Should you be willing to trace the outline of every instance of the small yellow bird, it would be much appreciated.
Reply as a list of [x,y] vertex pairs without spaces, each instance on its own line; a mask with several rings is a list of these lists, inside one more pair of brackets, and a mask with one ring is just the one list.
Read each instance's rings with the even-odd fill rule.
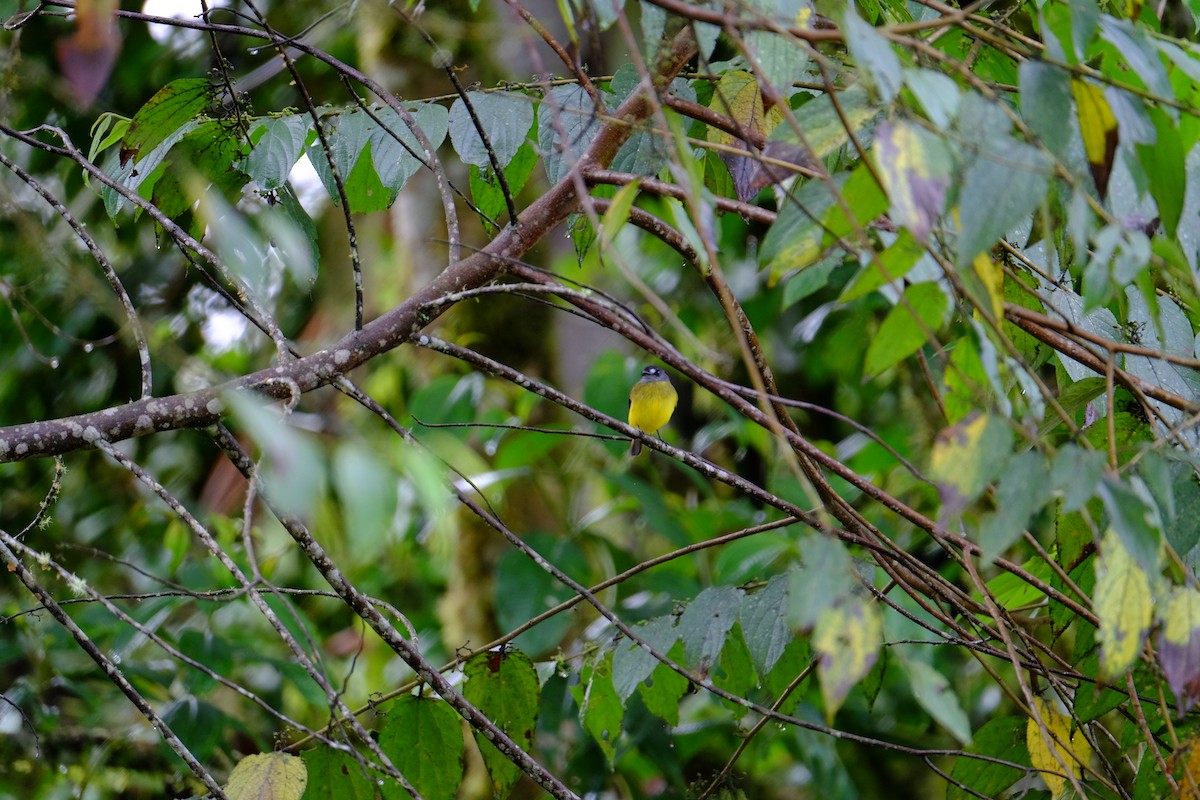
[[[646,366],[642,372],[641,378],[630,390],[628,421],[631,426],[647,433],[657,433],[670,419],[677,405],[678,395],[663,369],[655,366]],[[634,457],[642,451],[642,442],[633,438],[630,452]]]

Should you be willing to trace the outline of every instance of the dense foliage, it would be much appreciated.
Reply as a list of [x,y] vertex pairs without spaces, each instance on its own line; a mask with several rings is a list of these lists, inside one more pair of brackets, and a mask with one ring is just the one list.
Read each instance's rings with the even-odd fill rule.
[[[1200,50],[1190,4],[1008,1],[957,7],[934,0],[581,0],[569,3],[199,2],[172,19],[130,2],[0,0],[0,424],[0,691],[0,795],[27,797],[695,797],[1200,797],[1195,705],[1200,698]],[[667,366],[681,403],[660,438],[625,425],[628,391],[645,364]]]

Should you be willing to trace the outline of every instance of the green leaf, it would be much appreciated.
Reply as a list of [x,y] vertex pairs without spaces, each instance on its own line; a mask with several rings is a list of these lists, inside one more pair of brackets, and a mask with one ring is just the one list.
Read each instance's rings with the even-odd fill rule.
[[[376,124],[369,129],[368,140],[371,146],[371,160],[380,183],[387,188],[393,198],[428,159],[421,144],[400,113],[389,107],[378,109],[376,114],[383,126]],[[437,149],[446,138],[448,127],[448,111],[436,103],[428,102],[406,107],[415,123],[424,134],[435,154]],[[386,204],[374,206],[385,208],[391,205],[390,199]],[[354,208],[358,206],[353,199],[350,206]]]
[[1161,58],[1141,29],[1135,26],[1130,20],[1120,19],[1107,15],[1100,15],[1100,36],[1114,46],[1129,66],[1129,74],[1138,80],[1153,94],[1168,98],[1174,97],[1174,91]]
[[873,601],[856,595],[847,595],[839,605],[825,610],[821,615],[813,635],[813,645],[819,657],[818,670],[826,720],[831,722],[849,691],[868,674],[877,659],[882,642],[882,621],[878,607]]
[[[612,680],[619,699],[624,704],[661,663],[648,651],[639,645],[622,639],[617,644],[614,651],[612,670]],[[632,628],[636,635],[651,648],[661,654],[669,653],[679,638],[679,632],[676,628],[674,616],[664,615]]]
[[904,68],[903,78],[906,85],[920,103],[929,119],[936,127],[944,129],[949,127],[957,115],[962,93],[954,80],[949,76],[935,70],[919,68]]
[[360,444],[345,440],[334,451],[331,465],[333,485],[340,502],[344,532],[357,557],[365,563],[374,560],[390,542],[391,529],[397,506],[397,476],[368,450]]
[[957,514],[978,496],[1002,470],[1009,457],[1012,443],[1012,432],[1007,422],[995,416],[975,414],[961,422],[940,432],[934,444],[928,476],[936,482],[945,507],[943,513]]
[[[100,154],[124,137],[130,126],[130,120],[112,112],[106,112],[99,115],[90,132],[91,142],[88,152],[88,160],[95,163]],[[85,183],[88,175],[85,172]]]
[[[650,678],[638,684],[638,692],[648,711],[666,722],[670,726],[677,726],[680,720],[679,707],[680,700],[688,690],[689,680],[664,664],[658,663]],[[668,655],[678,664],[682,656],[682,644],[677,644]]]
[[854,212],[856,219],[848,219],[826,181],[812,180],[800,187],[782,208],[776,221],[767,234],[759,258],[760,265],[769,266],[772,281],[776,281],[792,270],[804,268],[816,262],[839,238],[847,236],[885,212],[887,208],[886,196],[866,167],[861,165],[847,177],[844,173],[833,176],[832,180],[845,204]]
[[545,167],[550,184],[556,184],[574,165],[600,129],[600,121],[591,97],[580,85],[571,84],[556,87],[547,92],[538,110],[538,144],[545,155]]
[[[498,180],[489,172],[483,171],[472,165],[469,169],[472,198],[479,211],[489,219],[498,221],[506,210],[506,204]],[[526,185],[539,159],[533,146],[527,142],[518,151],[504,171],[510,191],[515,197]]]
[[841,262],[839,255],[835,253],[794,273],[790,277],[785,279],[782,307],[788,308],[827,286],[831,275]]
[[[164,139],[138,159],[131,159],[123,163],[115,156],[106,162],[105,171],[117,184],[139,192],[143,183],[149,180],[156,180],[161,174],[162,165],[173,147],[187,135],[198,127],[198,122],[187,122]],[[122,194],[106,185],[98,188],[105,205],[105,209],[110,217],[115,218],[126,202]]]
[[925,248],[914,236],[911,232],[906,229],[890,240],[881,233],[881,239],[887,246],[883,251],[867,262],[846,287],[839,298],[839,302],[845,303],[886,286],[892,287],[898,294],[901,290],[900,279],[915,267],[925,253]]
[[778,125],[770,132],[769,141],[805,146],[815,158],[822,159],[848,144],[850,135],[847,128],[857,136],[882,112],[861,85],[855,85],[837,93],[837,107],[826,94],[815,97],[799,107],[795,112],[798,118],[803,120],[803,138],[799,136],[791,125]]
[[788,619],[791,626],[798,630],[811,630],[819,621],[823,613],[849,592],[852,586],[852,561],[843,544],[834,537],[812,533],[801,541],[802,565],[791,570],[788,593],[789,607]]
[[763,586],[756,589],[748,589],[739,609],[739,621],[755,668],[759,675],[765,675],[769,673],[782,655],[793,635],[788,624],[788,591],[791,581],[790,574],[780,574],[773,577]]
[[601,221],[601,234],[600,241],[601,253],[606,253],[620,231],[628,221],[631,209],[640,191],[641,179],[635,179],[619,189],[610,204]]
[[[465,750],[461,717],[442,700],[405,695],[386,705],[382,713],[383,725],[378,738],[380,747],[400,772],[426,800],[454,800],[463,777]],[[408,794],[390,782],[384,786],[393,790],[393,796],[407,798]]]
[[1134,475],[1123,481],[1107,473],[1098,487],[1098,493],[1104,504],[1108,519],[1108,524],[1122,542],[1124,552],[1128,552],[1144,571],[1150,574],[1157,573],[1160,561],[1162,537],[1162,521],[1156,502],[1141,477]]
[[871,24],[859,17],[853,7],[849,7],[842,21],[842,29],[845,33],[847,47],[868,81],[878,94],[883,105],[890,104],[900,90],[903,66],[891,45]]
[[[947,789],[947,800],[964,800],[975,797],[967,789],[985,797],[999,797],[1011,786],[1025,774],[1023,770],[1005,763],[962,756],[957,756],[950,770],[952,783]],[[1028,751],[1025,744],[1026,719],[1016,716],[1007,716],[992,719],[982,725],[974,734],[973,742],[966,752],[983,756],[1012,764],[1030,766]]]
[[225,790],[229,800],[299,800],[304,794],[308,780],[306,763],[299,757],[279,752],[246,755],[231,771]]
[[283,186],[302,152],[308,135],[310,119],[306,116],[290,115],[283,117],[274,117],[263,120],[251,129],[250,137],[253,147],[246,159],[244,166],[247,173],[263,191],[271,191]]
[[1030,517],[1044,506],[1051,496],[1051,487],[1046,459],[1038,452],[1028,451],[1016,455],[1011,459],[1001,475],[995,494],[995,511],[984,518],[980,526],[979,541],[984,562],[990,564],[1020,538],[1028,524]]
[[[808,49],[798,41],[787,35],[771,30],[755,29],[744,33],[743,42],[747,53],[753,56],[753,60],[758,66],[760,80],[771,86],[785,98],[795,92],[791,84],[799,79],[808,59]],[[812,11],[811,5],[803,0],[751,0],[746,7],[774,21],[783,28],[803,23]]]
[[121,163],[126,165],[131,159],[136,161],[177,133],[184,125],[192,120],[208,105],[212,98],[212,86],[207,78],[184,78],[173,81],[162,88],[138,110],[131,120],[121,143]]
[[232,721],[221,711],[211,704],[192,695],[187,695],[170,703],[162,712],[162,718],[197,759],[205,761],[212,757],[225,738],[226,733]]
[[[1062,161],[1067,161],[1071,129],[1064,121],[1064,110],[1071,106],[1071,82],[1065,70],[1031,59],[1022,62],[1019,69],[1020,83],[1020,103],[1022,115],[1028,125],[1050,152]],[[1084,136],[1092,135],[1092,131],[1085,131]]]
[[677,624],[679,635],[684,645],[687,663],[703,673],[709,672],[717,660],[724,645],[727,634],[736,621],[744,594],[740,589],[730,586],[714,586],[706,589],[688,604]]
[[894,223],[906,227],[919,241],[926,242],[934,224],[941,214],[953,166],[952,154],[945,140],[916,125],[902,121],[881,124],[877,130],[875,141],[875,157],[891,203],[891,216]]
[[869,375],[877,375],[915,352],[933,336],[944,323],[949,306],[949,299],[937,283],[927,282],[910,285],[906,288],[903,299],[892,308],[868,346],[863,371]]
[[969,719],[959,703],[957,694],[944,675],[925,662],[913,659],[900,658],[907,673],[914,696],[931,717],[950,732],[959,742],[968,747],[972,744],[971,727]]
[[[714,682],[725,690],[742,697],[748,696],[758,686],[759,678],[740,627],[736,624],[726,639],[718,664],[718,669],[714,670]],[[741,719],[748,709],[738,703],[728,703],[736,719]]]
[[1187,173],[1185,165],[1185,155],[1179,130],[1163,110],[1155,108],[1150,111],[1156,130],[1156,140],[1153,145],[1136,145],[1138,158],[1146,174],[1149,190],[1157,205],[1160,218],[1169,237],[1175,237],[1182,211],[1186,187]]
[[[1118,326],[1116,318],[1108,308],[1101,307],[1085,310],[1085,299],[1068,288],[1061,287],[1052,291],[1048,291],[1043,294],[1046,300],[1068,323],[1085,331],[1109,339]],[[1057,353],[1061,364],[1069,377],[1076,382],[1096,377],[1096,373],[1079,362],[1061,353]]]
[[1135,662],[1142,648],[1142,643],[1152,621],[1153,599],[1147,573],[1131,556],[1122,543],[1121,538],[1110,529],[1104,536],[1100,555],[1096,563],[1096,583],[1094,593],[1094,608],[1099,621],[1099,637],[1101,661],[1104,677],[1111,678],[1119,676]]
[[[1128,323],[1123,330],[1133,343],[1151,349],[1186,358],[1192,358],[1195,347],[1195,338],[1189,318],[1170,297],[1159,298],[1151,293],[1149,304],[1145,295],[1132,285],[1124,292],[1128,305]],[[1125,370],[1149,383],[1186,398],[1200,396],[1200,372],[1183,365],[1141,355],[1129,354],[1125,357]],[[1150,399],[1149,403],[1155,407],[1168,425],[1182,425],[1187,416],[1184,412],[1161,401]]]
[[[574,592],[558,581],[524,554],[513,550],[506,550],[495,568],[495,604],[497,621],[501,630],[510,631],[573,596]],[[588,562],[585,554],[571,538],[543,533],[532,533],[525,537],[526,542],[546,559],[571,575],[577,577],[587,575]],[[573,622],[569,614],[559,614],[518,637],[513,644],[535,657],[557,646]]]
[[[1127,693],[1105,686],[1101,683],[1082,682],[1075,692],[1073,710],[1081,722],[1089,722],[1097,719],[1129,701]],[[1099,664],[1099,651],[1094,649],[1078,664],[1081,674],[1098,677],[1100,673]]]
[[[374,776],[368,776],[362,765],[350,755],[324,746],[302,751],[301,756],[307,769],[308,781],[303,800],[323,800],[334,797],[344,800],[376,800],[378,794]],[[390,781],[384,788],[385,797],[389,796]],[[395,796],[394,789],[391,796]]]
[[[533,107],[529,98],[522,94],[502,92],[468,92],[467,96],[502,169],[508,166],[518,151],[525,143],[534,121]],[[461,97],[451,106],[448,117],[449,134],[455,150],[466,163],[485,169],[492,167],[483,139],[471,118],[468,108]]]
[[[987,582],[988,591],[993,595],[996,602],[1001,608],[1012,611],[1042,602],[1045,595],[1036,585],[1008,572],[1002,572]],[[1038,555],[1020,565],[1026,572],[1044,582],[1049,582],[1054,574],[1047,562]]]
[[944,378],[945,384],[944,400],[947,420],[953,424],[957,424],[978,411],[981,397],[987,396],[988,375],[974,337],[968,335],[958,338],[950,347],[950,368],[946,370]]
[[612,678],[612,655],[607,655],[592,666],[589,676],[585,676],[586,688],[581,692],[575,691],[584,728],[593,738],[607,758],[610,768],[615,761],[616,753],[616,742],[620,734],[622,720],[624,716],[624,708],[614,688]]
[[[234,662],[234,649],[230,642],[208,629],[201,630],[190,628],[180,635],[178,649],[186,655],[209,668],[218,675],[227,675]],[[190,695],[204,695],[213,690],[218,682],[208,674],[189,668],[185,674],[184,685]]]
[[[1050,482],[1055,492],[1063,495],[1062,510],[1066,512],[1078,511],[1094,496],[1097,485],[1102,478],[1106,460],[1104,454],[1094,450],[1087,449],[1068,443],[1061,448],[1055,457],[1050,477]],[[1102,380],[1096,379],[1102,384]]]
[[1034,147],[1006,136],[987,145],[967,167],[959,197],[962,228],[959,237],[956,263],[963,268],[971,264],[976,256],[991,249],[1000,238],[1038,207],[1045,197],[1051,165],[1047,157]]
[[330,157],[337,174],[344,183],[349,180],[351,173],[364,151],[375,124],[363,111],[356,109],[350,111],[326,114],[321,119],[329,149],[329,157],[318,140],[308,144],[306,151],[310,161],[332,199],[337,203],[340,199],[333,169],[330,165]]
[[[465,679],[464,696],[528,753],[532,747],[539,706],[540,692],[537,675],[528,657],[519,651],[507,649],[480,654],[468,661],[464,668]],[[475,737],[492,781],[494,794],[501,797],[506,795],[523,773],[482,734],[476,731]]]
[[325,480],[325,459],[310,435],[289,425],[279,417],[277,411],[240,393],[230,393],[225,396],[225,402],[232,410],[234,419],[240,424],[262,453],[259,462],[258,475],[262,481],[267,499],[284,514],[307,520],[311,518],[324,492]]

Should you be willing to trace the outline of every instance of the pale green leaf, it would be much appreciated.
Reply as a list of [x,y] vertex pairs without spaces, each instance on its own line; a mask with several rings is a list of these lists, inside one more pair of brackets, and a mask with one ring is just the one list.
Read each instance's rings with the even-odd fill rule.
[[943,674],[925,662],[901,658],[901,662],[907,672],[914,697],[933,719],[945,728],[964,746],[972,745],[971,724],[959,701],[956,692]]
[[1068,74],[1063,70],[1036,60],[1027,60],[1022,62],[1019,69],[1021,113],[1027,124],[1051,153],[1065,161],[1070,141],[1071,128],[1064,123],[1064,110],[1071,106],[1071,84]]
[[302,758],[279,752],[248,755],[238,763],[230,774],[225,790],[229,800],[299,800],[304,793],[307,782],[307,770]]
[[262,190],[271,191],[283,186],[302,152],[308,135],[310,119],[306,116],[290,115],[265,119],[251,130],[251,140],[255,145],[245,160],[245,170]]
[[1011,452],[1012,432],[1005,420],[988,415],[975,414],[961,422],[940,432],[934,444],[928,474],[937,484],[947,513],[956,514],[982,493],[1004,466]]
[[847,11],[842,21],[842,29],[846,36],[846,42],[851,54],[879,96],[884,105],[890,104],[900,90],[902,75],[902,65],[890,42],[879,33],[872,25],[861,18],[851,7]]
[[331,463],[333,484],[339,500],[344,528],[347,538],[357,555],[365,561],[370,562],[389,544],[391,526],[397,505],[398,477],[366,448],[351,441],[345,441],[335,449]]
[[325,482],[325,460],[320,449],[310,434],[293,427],[280,417],[278,409],[268,406],[241,393],[230,393],[225,396],[225,402],[231,408],[234,420],[243,428],[261,453],[257,473],[263,484],[264,493],[269,502],[283,514],[306,520],[311,519],[324,492]]
[[878,657],[882,641],[882,622],[878,608],[873,601],[856,595],[847,595],[839,605],[825,610],[821,615],[813,635],[813,645],[819,657],[818,670],[827,721],[831,721],[848,693],[870,671]]
[[835,537],[813,534],[804,538],[801,543],[802,565],[792,570],[788,594],[789,604],[788,619],[793,628],[800,630],[811,630],[817,623],[824,611],[830,608],[852,588],[852,561],[843,544]]

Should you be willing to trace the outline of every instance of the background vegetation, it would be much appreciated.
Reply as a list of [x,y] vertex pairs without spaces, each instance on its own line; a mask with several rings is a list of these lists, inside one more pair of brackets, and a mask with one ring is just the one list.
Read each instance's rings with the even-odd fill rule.
[[[1200,695],[1199,484],[1200,358],[1200,52],[1190,3],[996,2],[785,0],[516,3],[252,2],[173,4],[0,0],[0,423],[0,692],[0,795],[26,797],[755,797],[1200,797],[1194,707]],[[671,425],[632,460],[624,417],[628,390],[644,364],[666,365],[682,399]]]

